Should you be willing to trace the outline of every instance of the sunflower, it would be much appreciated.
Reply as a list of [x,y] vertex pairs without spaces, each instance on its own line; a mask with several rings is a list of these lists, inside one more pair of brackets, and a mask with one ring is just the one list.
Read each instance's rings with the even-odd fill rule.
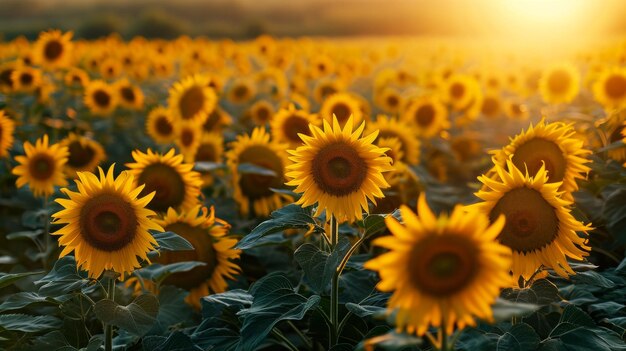
[[222,158],[224,150],[223,145],[224,140],[221,134],[217,133],[203,133],[203,134],[200,140],[200,144],[196,151],[195,155],[193,157],[193,162],[209,162],[218,163],[222,162]]
[[333,125],[324,120],[323,129],[310,125],[312,136],[302,135],[303,145],[294,150],[290,150],[292,164],[287,167],[287,177],[291,179],[286,185],[296,186],[295,193],[304,193],[297,203],[306,206],[318,203],[315,216],[319,216],[322,211],[326,211],[326,217],[336,216],[339,221],[362,219],[362,210],[368,211],[368,198],[376,205],[376,199],[384,196],[381,189],[390,187],[382,173],[393,170],[390,158],[385,155],[385,150],[373,144],[378,135],[378,130],[364,137],[360,137],[365,128],[365,121],[355,130],[353,130],[353,118],[349,117],[342,130],[337,118],[333,118]]
[[144,95],[141,89],[137,86],[132,84],[127,79],[123,79],[116,82],[114,86],[118,93],[120,105],[124,107],[136,110],[139,110],[143,108],[144,100]]
[[512,98],[514,99],[509,99],[505,101],[504,106],[504,110],[507,116],[513,119],[520,120],[524,120],[528,119],[529,115],[529,111],[527,106],[521,100]]
[[216,107],[209,115],[209,116],[202,126],[203,131],[208,133],[215,132],[220,132],[226,126],[232,124],[232,117],[224,110],[220,106],[216,106]]
[[96,168],[106,157],[104,149],[98,142],[89,138],[72,133],[60,142],[60,145],[67,147],[69,153],[67,162],[65,165],[65,169],[67,176],[76,177],[76,172],[81,171],[93,172]]
[[450,123],[448,117],[448,112],[444,104],[439,99],[434,96],[426,96],[414,100],[407,104],[407,106],[401,116],[403,120],[413,125],[417,134],[418,135],[427,138],[435,136],[441,132],[450,128]]
[[83,88],[88,85],[90,80],[89,76],[86,71],[72,66],[64,76],[64,82],[66,86],[71,87],[78,87]]
[[489,321],[493,320],[491,306],[499,295],[502,288],[510,286],[511,249],[494,241],[503,228],[505,220],[501,215],[491,226],[487,216],[479,213],[465,213],[460,205],[455,207],[449,217],[444,215],[437,218],[428,206],[423,192],[418,200],[418,215],[405,206],[400,208],[404,226],[390,215],[384,219],[392,235],[375,239],[373,244],[386,248],[390,251],[365,263],[365,268],[377,271],[382,279],[376,287],[382,291],[394,291],[388,302],[388,309],[397,311],[395,320],[398,329],[422,335],[432,326],[444,328],[449,336],[456,327],[460,329],[476,325],[474,317]]
[[397,89],[390,88],[386,88],[376,92],[374,98],[379,108],[386,113],[394,114],[398,114],[404,104],[404,98]]
[[363,114],[358,100],[356,99],[348,93],[337,93],[330,96],[323,102],[319,113],[322,118],[329,123],[333,123],[333,116],[335,116],[342,127],[343,127],[351,116],[355,124],[360,123],[363,119]]
[[503,109],[501,100],[497,93],[488,93],[483,97],[481,107],[481,115],[489,119],[493,119],[499,117],[502,113]]
[[38,69],[32,67],[26,66],[18,66],[11,74],[12,84],[14,91],[26,93],[35,91],[42,83],[42,72]]
[[542,165],[532,177],[527,170],[525,176],[510,159],[506,164],[508,169],[497,165],[496,170],[500,180],[494,180],[484,175],[477,178],[488,188],[475,193],[483,202],[469,206],[468,210],[476,211],[488,215],[492,222],[501,215],[505,215],[507,224],[498,238],[499,242],[511,248],[513,252],[513,263],[512,268],[513,278],[523,277],[527,281],[542,265],[553,269],[558,274],[564,277],[575,274],[567,262],[567,257],[581,261],[591,248],[586,246],[587,238],[577,235],[577,231],[585,233],[592,228],[579,222],[572,216],[568,207],[572,202],[562,198],[559,189],[561,182],[548,182],[548,172]]
[[345,85],[342,81],[335,79],[322,79],[315,85],[313,93],[313,97],[315,101],[319,103],[323,103],[326,99],[335,94],[341,92],[345,90]]
[[507,146],[495,153],[492,159],[495,165],[488,173],[494,175],[497,167],[506,167],[506,162],[510,158],[515,166],[521,169],[527,169],[531,175],[536,174],[540,168],[545,167],[550,183],[558,182],[562,184],[558,190],[564,192],[563,197],[568,200],[573,200],[571,193],[579,189],[575,179],[584,179],[590,168],[584,164],[591,162],[585,157],[592,152],[583,148],[583,140],[577,138],[572,124],[557,122],[547,124],[544,119],[534,126],[531,124],[527,131],[515,136]]
[[[620,111],[622,112],[611,115],[607,120],[605,124],[608,132],[607,139],[607,143],[610,144],[623,140],[622,136],[626,131],[626,111]],[[608,157],[619,162],[626,161],[626,147],[622,146],[608,150]]]
[[89,108],[91,112],[97,115],[105,116],[113,112],[117,106],[118,102],[118,96],[115,91],[114,87],[101,80],[93,80],[86,86],[84,98],[85,105]]
[[237,104],[241,104],[247,102],[253,98],[256,94],[256,89],[253,81],[249,79],[245,78],[237,78],[231,85],[227,93],[227,99],[231,102]]
[[166,278],[163,283],[172,285],[191,291],[185,299],[189,304],[199,309],[201,298],[210,294],[224,292],[227,288],[226,279],[233,279],[240,271],[239,265],[231,261],[238,259],[241,251],[233,248],[237,243],[237,239],[228,236],[230,225],[226,222],[216,217],[212,207],[209,213],[204,206],[201,211],[199,204],[186,212],[178,212],[170,207],[163,218],[155,221],[167,231],[172,231],[183,237],[194,246],[194,251],[162,251],[156,262],[163,264],[168,264],[187,261],[200,261],[206,265],[195,267],[191,271],[175,273]]
[[[288,199],[283,195],[273,192],[271,188],[281,188],[285,180],[285,167],[289,163],[286,153],[287,145],[270,140],[270,135],[260,127],[256,127],[250,135],[239,135],[235,141],[230,144],[230,149],[226,154],[227,162],[232,174],[232,181],[234,185],[234,197],[239,205],[242,214],[247,215],[250,211],[250,202],[257,216],[267,216],[273,211],[283,206]],[[252,173],[243,173],[238,169],[245,164],[252,164],[272,171],[275,175],[268,175]]]
[[444,90],[442,96],[448,104],[449,104],[456,110],[462,110],[467,108],[475,98],[479,90],[479,86],[476,80],[472,77],[467,75],[455,74],[448,78],[443,86]]
[[78,172],[77,186],[78,193],[65,188],[61,189],[70,199],[57,198],[55,201],[65,208],[52,215],[55,224],[65,224],[65,226],[51,235],[59,235],[59,245],[64,247],[60,255],[62,257],[73,251],[78,267],[88,271],[91,278],[98,278],[104,270],[112,270],[123,275],[141,266],[137,257],[148,262],[147,253],[157,247],[157,243],[148,230],[164,231],[162,227],[153,220],[154,212],[145,208],[155,194],[153,193],[138,198],[144,186],[135,187],[133,176],[128,172],[123,172],[114,179],[114,166],[111,166],[106,174],[99,167],[99,179],[95,174],[87,172]]
[[626,105],[626,69],[620,68],[611,68],[602,72],[595,84],[593,86],[593,91],[595,99],[607,108],[619,108]]
[[[383,175],[385,179],[392,187],[398,183],[401,176],[403,176],[407,166],[402,160],[404,157],[404,153],[402,150],[402,142],[396,137],[379,137],[375,142],[376,146],[382,149],[386,149],[385,154],[387,156],[391,159],[393,170],[385,173]],[[385,201],[383,199],[379,201]]]
[[322,55],[314,55],[310,58],[309,63],[309,77],[313,79],[317,79],[329,75],[335,71],[335,65],[333,59],[326,55],[320,54]]
[[33,54],[35,58],[35,62],[45,67],[50,68],[67,67],[71,62],[73,45],[71,41],[73,34],[72,32],[63,33],[58,30],[50,30],[52,31],[42,32],[39,36],[33,47]]
[[547,68],[542,74],[539,83],[539,90],[544,101],[554,104],[571,102],[579,93],[580,75],[577,69],[572,64],[566,63],[561,63]]
[[269,101],[265,100],[258,100],[249,108],[247,112],[249,116],[256,125],[261,126],[265,126],[272,118],[275,112],[274,107]]
[[113,79],[120,76],[122,72],[123,68],[121,63],[116,59],[110,57],[103,60],[99,65],[99,72],[102,78],[109,80]]
[[148,135],[156,142],[160,144],[168,144],[172,143],[180,132],[180,124],[175,122],[171,115],[170,110],[162,106],[158,106],[150,111],[146,120],[146,130]]
[[3,158],[9,156],[9,151],[12,147],[14,142],[14,136],[15,124],[12,119],[7,116],[3,110],[0,110],[0,158]]
[[4,93],[8,93],[13,91],[14,87],[14,83],[12,77],[12,75],[18,65],[18,62],[7,62],[0,64],[0,92]]
[[15,159],[19,164],[13,168],[12,173],[17,176],[16,185],[19,189],[28,183],[30,189],[35,196],[51,196],[54,192],[54,186],[63,186],[67,185],[63,170],[68,158],[68,151],[67,147],[57,144],[49,145],[48,135],[46,133],[43,137],[37,140],[34,146],[28,140],[23,144],[26,156],[16,156]]
[[211,112],[215,109],[217,102],[217,96],[212,88],[209,87],[209,79],[203,75],[196,74],[188,77],[174,84],[169,92],[168,105],[172,112],[172,116],[177,120],[201,124],[205,122]]
[[132,156],[135,162],[126,164],[134,178],[135,186],[145,184],[145,188],[142,190],[141,195],[145,195],[152,192],[155,192],[154,198],[147,207],[158,212],[164,212],[170,207],[177,209],[188,210],[197,204],[202,183],[199,173],[192,170],[193,164],[183,163],[183,155],[175,155],[175,150],[171,149],[164,155],[154,152],[149,148],[146,153],[136,150],[132,152]]
[[396,118],[390,118],[380,114],[375,121],[369,123],[365,132],[368,134],[378,131],[378,138],[384,138],[395,137],[401,142],[403,155],[405,156],[400,160],[408,164],[415,165],[420,162],[420,141],[415,137],[416,133],[413,126],[403,120],[400,120]]
[[194,123],[184,123],[180,125],[179,132],[175,140],[175,142],[184,158],[186,162],[190,162],[197,150],[200,144],[200,140],[202,136],[203,132],[202,128]]
[[278,111],[270,122],[271,132],[273,138],[278,142],[289,144],[290,148],[295,148],[303,144],[299,134],[311,135],[309,124],[318,125],[319,120],[315,114],[311,114],[303,110],[296,110],[291,103],[287,109],[283,108]]

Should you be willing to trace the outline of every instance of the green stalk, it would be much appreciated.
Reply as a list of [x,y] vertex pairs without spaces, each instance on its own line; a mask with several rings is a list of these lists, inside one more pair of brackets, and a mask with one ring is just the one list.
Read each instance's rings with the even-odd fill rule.
[[[109,276],[105,274],[107,281],[107,291],[108,299],[115,301],[115,283],[116,279],[115,275]],[[105,324],[105,351],[112,351],[113,328],[111,324]]]
[[[330,318],[332,327],[330,341],[331,347],[337,344],[338,340],[338,335],[337,335],[339,320],[339,315],[338,311],[339,303],[339,296],[338,281],[339,275],[337,271],[333,275],[331,283],[330,310]],[[336,217],[332,215],[330,220],[331,240],[331,247],[332,251],[336,250],[338,242],[338,225]]]

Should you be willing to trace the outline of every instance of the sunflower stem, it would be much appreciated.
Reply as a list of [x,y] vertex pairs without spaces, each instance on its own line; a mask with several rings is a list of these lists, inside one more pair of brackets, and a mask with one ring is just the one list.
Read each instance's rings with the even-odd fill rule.
[[[105,273],[105,276],[107,280],[107,298],[113,301],[115,300],[115,284],[116,278],[115,274],[110,275]],[[112,351],[113,327],[111,324],[105,324],[105,351]]]
[[[49,252],[51,245],[51,237],[49,232],[50,222],[50,218],[46,216],[46,220],[44,222],[44,245],[42,259],[43,268],[47,271],[48,267],[48,258]],[[48,203],[49,197],[46,195],[43,200],[43,209],[47,214]]]
[[[339,319],[338,306],[339,308],[339,295],[338,288],[339,274],[338,267],[336,267],[335,274],[333,274],[331,283],[330,310],[330,316],[332,328],[330,338],[331,343],[331,347],[337,344],[338,340],[338,335],[337,335]],[[338,223],[336,218],[333,214],[330,219],[331,241],[331,247],[332,251],[336,250],[338,242]]]

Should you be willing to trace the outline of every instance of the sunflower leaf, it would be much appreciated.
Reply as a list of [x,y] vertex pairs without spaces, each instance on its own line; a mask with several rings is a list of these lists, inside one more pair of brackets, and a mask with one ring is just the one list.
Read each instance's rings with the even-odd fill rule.
[[170,231],[155,233],[153,235],[159,246],[159,250],[173,251],[190,250],[194,250],[193,245],[183,237],[175,233]]
[[98,319],[104,323],[116,326],[136,335],[141,336],[148,332],[155,323],[159,308],[159,301],[153,294],[144,294],[139,296],[127,306],[120,305],[109,299],[103,299],[97,302],[94,308],[94,311]]
[[34,316],[23,314],[5,314],[0,316],[0,328],[5,330],[18,331],[28,333],[32,333],[61,328],[62,320],[52,316]]
[[525,323],[520,323],[515,325],[499,338],[497,345],[497,351],[506,350],[516,350],[520,351],[529,350],[535,350],[539,346],[540,338],[531,326]]
[[238,165],[237,169],[239,173],[246,174],[253,174],[272,177],[276,177],[277,176],[276,172],[271,169],[266,168],[252,163],[242,163]]
[[77,269],[75,259],[73,256],[64,256],[57,261],[52,269],[47,275],[35,282],[36,285],[39,285],[39,294],[45,296],[57,296],[81,289],[89,284],[86,273]]
[[197,261],[185,261],[181,262],[178,262],[165,265],[154,263],[148,266],[135,271],[135,273],[140,275],[142,278],[151,280],[155,282],[160,282],[167,278],[170,275],[176,273],[189,271],[197,267],[206,265],[206,263]]
[[18,309],[37,303],[41,303],[54,304],[58,305],[61,303],[53,298],[41,296],[36,293],[32,292],[21,292],[14,294],[10,295],[7,299],[0,304],[0,312],[5,312],[5,311]]
[[494,320],[497,322],[510,320],[513,316],[524,316],[529,314],[539,309],[541,307],[534,304],[513,302],[500,298],[498,298],[495,303],[492,307]]
[[311,287],[316,293],[324,293],[329,286],[333,275],[337,267],[350,247],[350,241],[346,238],[342,236],[336,248],[332,253],[330,253],[320,250],[318,246],[310,243],[303,244],[295,251],[294,256],[296,260],[302,268],[304,272],[304,277]]
[[226,167],[227,166],[223,163],[212,162],[204,161],[198,161],[194,163],[194,170],[200,172],[209,172],[214,171],[218,169],[222,169]]
[[13,273],[4,273],[0,272],[0,288],[3,288],[11,285],[19,280],[20,280],[28,276],[44,273],[42,272],[35,272]]

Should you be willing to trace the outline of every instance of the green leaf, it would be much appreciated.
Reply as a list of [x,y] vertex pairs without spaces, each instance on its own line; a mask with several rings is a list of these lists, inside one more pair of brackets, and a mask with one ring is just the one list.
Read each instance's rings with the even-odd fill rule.
[[113,325],[126,330],[134,335],[141,336],[148,332],[155,323],[159,308],[159,303],[157,298],[151,294],[144,294],[137,297],[133,302],[126,306],[122,306],[109,299],[103,299],[97,302],[94,308],[94,311],[98,319],[104,323]]
[[193,245],[183,237],[171,231],[162,232],[153,234],[153,236],[157,242],[159,246],[159,250],[173,251],[188,250],[194,250]]
[[244,174],[253,174],[271,177],[275,177],[277,176],[276,172],[271,169],[266,168],[252,163],[242,163],[238,165],[237,169],[239,173]]
[[0,272],[0,289],[9,286],[22,279],[28,276],[35,275],[43,273],[44,272],[35,272],[13,273],[4,273]]
[[626,187],[621,187],[610,194],[605,203],[602,212],[606,220],[608,229],[616,238],[621,244],[626,243]]
[[41,209],[35,210],[25,211],[22,216],[22,225],[28,228],[35,229],[42,228],[46,225],[46,221],[50,221],[50,216],[53,210],[51,207],[47,209]]
[[341,237],[336,249],[331,253],[326,252],[319,249],[318,245],[314,245],[310,243],[303,244],[295,251],[294,256],[295,259],[303,269],[305,279],[309,284],[313,291],[319,294],[325,292],[329,287],[333,276],[337,267],[350,247],[350,243],[347,238]]
[[189,292],[173,286],[165,286],[160,288],[158,297],[159,303],[159,311],[157,317],[157,324],[161,331],[165,331],[169,327],[173,325],[182,323],[191,319],[193,315],[193,311],[189,305],[184,301]]
[[148,266],[135,271],[135,273],[141,276],[142,278],[151,280],[155,282],[160,282],[167,278],[169,275],[180,272],[186,272],[191,270],[197,267],[206,265],[206,263],[197,261],[185,261],[183,262],[178,262],[165,265],[154,263]]
[[0,316],[0,327],[6,330],[17,331],[28,333],[33,333],[57,329],[61,327],[62,321],[56,317],[50,316],[34,316],[23,314],[5,314]]
[[524,316],[529,314],[535,311],[541,307],[534,304],[522,303],[518,303],[505,300],[501,298],[498,298],[492,308],[495,321],[506,321],[510,320],[513,316]]
[[284,231],[286,229],[311,229],[316,233],[324,233],[324,228],[317,225],[315,220],[311,215],[311,208],[303,208],[295,204],[291,204],[271,213],[272,219],[263,222],[253,229],[251,233],[247,235],[239,241],[235,248],[244,250],[258,246],[260,239],[268,235]]
[[515,325],[503,335],[499,339],[497,345],[497,350],[500,351],[516,350],[520,351],[531,350],[535,350],[539,346],[540,338],[531,326],[525,323],[519,323]]
[[89,283],[86,273],[77,269],[75,260],[73,256],[64,256],[57,261],[52,269],[47,275],[35,282],[35,284],[39,286],[39,294],[45,296],[57,296],[69,293],[73,291],[80,290]]
[[387,229],[385,221],[385,218],[390,215],[394,217],[399,220],[401,220],[400,211],[396,209],[395,211],[390,214],[371,214],[365,217],[363,221],[363,226],[365,230],[362,236],[368,237],[377,234],[386,230]]
[[208,318],[220,315],[223,309],[235,306],[239,307],[238,309],[249,307],[252,303],[253,298],[246,290],[239,289],[232,290],[217,294],[213,294],[206,296],[201,299],[202,311],[203,318]]
[[605,288],[612,288],[616,285],[612,281],[604,277],[600,274],[594,271],[586,271],[582,272],[579,272],[571,277],[571,280],[578,284],[586,284],[600,287]]
[[584,312],[579,308],[573,305],[567,305],[563,311],[560,319],[560,323],[570,323],[577,326],[589,327],[591,328],[597,326],[593,320],[589,315]]
[[505,289],[502,293],[502,297],[507,300],[515,302],[521,302],[540,305],[547,305],[561,300],[558,288],[553,283],[546,279],[541,279],[533,282],[531,287],[523,289]]
[[211,172],[219,169],[223,169],[225,168],[225,164],[224,163],[220,163],[204,161],[196,161],[194,164],[194,170],[198,171],[199,172]]
[[250,292],[253,297],[252,305],[248,308],[242,310],[236,314],[243,318],[243,324],[241,330],[241,340],[238,346],[238,350],[254,350],[260,345],[278,322],[286,320],[300,320],[304,317],[305,313],[319,304],[320,300],[320,296],[314,295],[308,298],[294,292],[294,289],[287,277],[280,273],[272,273],[257,281],[251,288]]
[[384,313],[386,310],[386,305],[389,298],[390,294],[375,293],[371,296],[365,299],[358,304],[352,303],[347,303],[346,308],[352,313],[362,318],[367,316]]
[[40,236],[40,235],[44,233],[44,229],[36,229],[38,230],[27,231],[23,231],[11,233],[6,235],[7,240],[25,239],[24,238],[28,239],[33,240]]
[[60,304],[60,302],[50,297],[41,296],[36,293],[32,292],[21,292],[14,294],[10,295],[7,299],[0,304],[0,312],[4,312],[9,310],[20,309],[35,303],[44,303],[56,305]]
[[196,345],[189,336],[179,331],[175,331],[166,338],[161,336],[151,336],[145,337],[142,341],[144,351],[203,351],[203,349]]

